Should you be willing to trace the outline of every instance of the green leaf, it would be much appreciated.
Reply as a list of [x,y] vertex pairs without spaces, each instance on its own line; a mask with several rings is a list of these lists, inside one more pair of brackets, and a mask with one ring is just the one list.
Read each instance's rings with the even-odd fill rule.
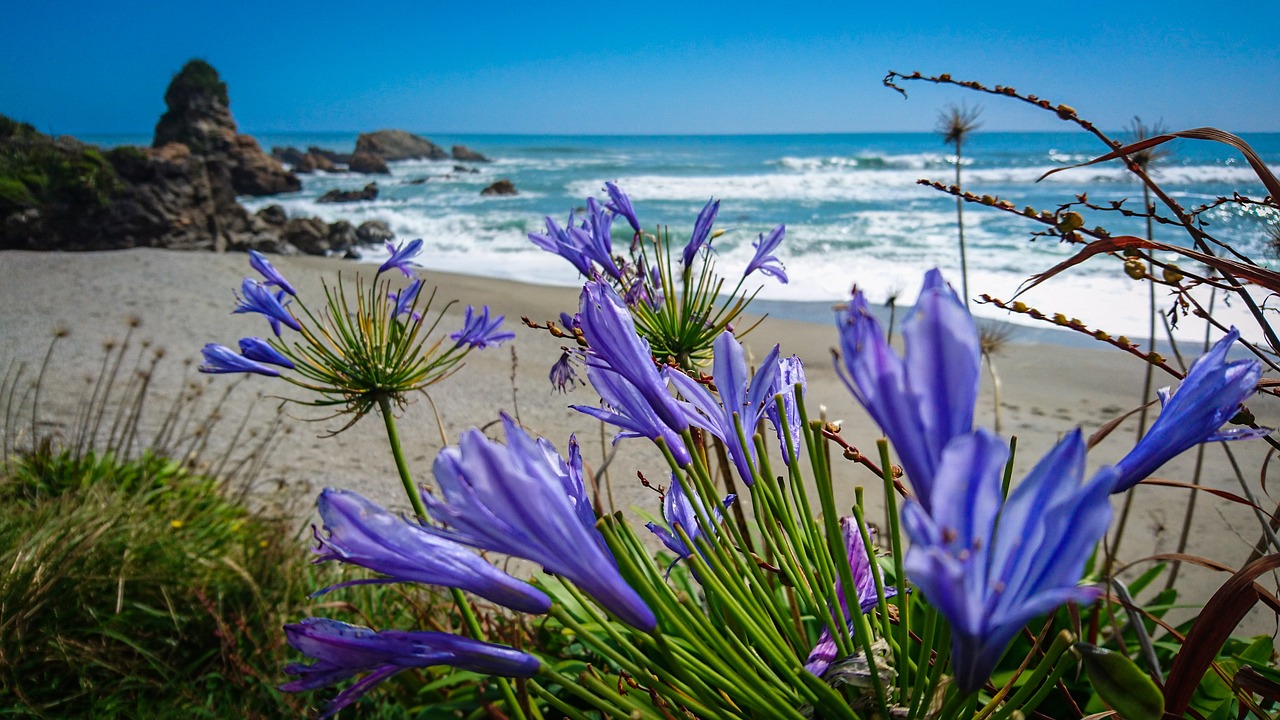
[[1167,568],[1166,563],[1157,563],[1128,585],[1129,592],[1135,597],[1139,594]]
[[1164,714],[1164,697],[1151,678],[1125,655],[1109,651],[1087,643],[1076,643],[1074,647],[1080,655],[1091,685],[1100,697],[1125,720],[1161,720]]

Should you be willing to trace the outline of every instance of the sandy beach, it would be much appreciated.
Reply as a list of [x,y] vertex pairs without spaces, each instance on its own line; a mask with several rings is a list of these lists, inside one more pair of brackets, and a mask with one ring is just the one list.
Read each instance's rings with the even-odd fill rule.
[[[259,399],[248,426],[266,427],[282,397],[303,397],[296,388],[268,377],[204,376],[194,372],[205,342],[233,345],[239,337],[268,333],[265,321],[254,315],[233,315],[232,291],[250,271],[246,255],[144,250],[72,254],[11,251],[0,254],[0,372],[13,373],[22,365],[26,383],[35,379],[56,327],[69,331],[57,344],[44,381],[39,418],[43,430],[67,432],[101,365],[104,343],[124,337],[131,317],[140,320],[133,342],[150,341],[147,353],[165,349],[150,394],[164,408],[188,382],[207,384],[209,398],[234,384],[236,388],[222,413],[233,420],[212,444],[225,446],[250,400]],[[466,428],[492,423],[502,409],[563,450],[571,433],[578,434],[588,466],[598,467],[604,455],[599,424],[566,406],[599,402],[589,386],[564,395],[552,391],[546,375],[564,343],[543,332],[523,327],[519,316],[545,321],[577,306],[577,291],[446,274],[424,270],[427,287],[438,286],[435,310],[456,299],[440,326],[447,333],[459,326],[464,306],[489,304],[518,336],[512,344],[472,354],[460,372],[428,389],[450,439]],[[1139,363],[1113,349],[1019,342],[1016,334],[995,361],[1003,384],[1003,433],[1018,435],[1018,478],[1064,433],[1079,423],[1089,433],[1136,405],[1144,371]],[[370,416],[336,437],[321,437],[342,425],[338,420],[311,422],[324,414],[312,408],[285,405],[284,435],[253,492],[261,503],[291,498],[299,523],[308,519],[313,494],[325,486],[350,487],[397,508],[405,504],[379,420]],[[810,323],[767,318],[743,341],[752,357],[761,358],[775,342],[805,360],[809,408],[824,406],[827,418],[842,421],[844,438],[866,452],[875,453],[876,429],[833,372],[829,350],[836,342],[834,326],[821,317]],[[1247,558],[1259,534],[1252,510],[1206,495],[1201,497],[1192,527],[1190,551],[1237,568]],[[1139,487],[1121,555],[1124,562],[1175,549],[1188,491],[1161,487]],[[646,442],[624,441],[609,468],[615,506],[659,512],[657,495],[637,483],[636,470],[665,485],[664,464]],[[320,306],[321,282],[372,274],[372,267],[334,259],[274,256],[273,261],[314,309]],[[442,443],[430,402],[420,397],[401,411],[401,432],[418,480],[430,484],[430,463]],[[865,484],[875,517],[881,517],[878,480],[852,462],[837,465],[841,503],[852,502],[854,484]],[[1239,465],[1266,509],[1275,507],[1258,486],[1267,445],[1251,441],[1233,446]],[[1220,447],[1207,448],[1202,482],[1238,494],[1240,486]],[[1134,420],[1130,419],[1090,453],[1090,468],[1115,461],[1133,444]],[[1226,575],[1187,567],[1179,580],[1187,601],[1203,600]],[[1174,480],[1191,481],[1195,452],[1169,463],[1159,475]],[[1251,405],[1260,423],[1275,427],[1280,418],[1278,406],[1255,399]],[[977,419],[989,426],[993,416],[990,380],[985,374]],[[1271,633],[1272,623],[1254,615],[1242,630]],[[162,413],[150,416],[151,431]]]

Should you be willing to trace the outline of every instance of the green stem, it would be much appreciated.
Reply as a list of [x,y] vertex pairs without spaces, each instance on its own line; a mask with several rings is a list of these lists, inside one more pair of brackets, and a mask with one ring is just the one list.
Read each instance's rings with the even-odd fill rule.
[[[904,564],[904,552],[901,541],[901,532],[896,491],[893,480],[892,466],[889,461],[888,441],[882,439],[877,443],[883,472],[885,503],[888,510],[889,530],[897,591],[895,599],[899,614],[898,625],[900,633],[899,650],[902,654],[898,659],[899,671],[904,679],[903,689],[910,687],[909,676],[911,669],[911,661],[908,651],[911,624],[910,603],[907,591]],[[922,654],[921,663],[927,662],[928,657]],[[923,651],[927,652],[930,648],[926,644]]]
[[1037,706],[1044,696],[1052,689],[1061,675],[1070,664],[1061,662],[1074,639],[1070,632],[1063,630],[1058,635],[1034,671],[1014,695],[997,710],[992,707],[986,708],[975,717],[979,718],[989,716],[994,720],[1008,720],[1013,714],[1034,701]]
[[397,470],[405,491],[414,509],[416,515],[423,520],[428,519],[427,511],[420,494],[414,484],[404,456],[389,397],[380,396],[377,401],[380,412],[383,418],[391,451],[396,464]]
[[[413,481],[405,459],[390,401],[386,396],[380,396],[378,400],[379,409],[383,417],[389,444],[402,483],[417,516],[421,521],[428,518],[424,502]],[[474,639],[484,641],[485,635],[472,606],[460,589],[450,587],[450,594],[470,634]],[[509,681],[505,678],[495,678],[509,709],[517,720],[526,720],[526,715]]]

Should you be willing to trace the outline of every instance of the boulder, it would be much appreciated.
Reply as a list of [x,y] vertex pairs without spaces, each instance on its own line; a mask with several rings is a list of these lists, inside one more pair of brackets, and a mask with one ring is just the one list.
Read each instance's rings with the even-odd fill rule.
[[361,224],[356,230],[356,236],[359,243],[364,244],[380,244],[395,238],[395,234],[390,228],[389,224],[380,220],[370,220]]
[[507,179],[500,179],[483,189],[480,194],[483,196],[512,196],[518,194],[517,190],[513,183]]
[[425,177],[419,177],[408,181],[406,184],[411,185],[422,185],[428,182],[429,178]]
[[157,123],[152,145],[155,149],[174,142],[186,145],[194,155],[201,157],[214,185],[228,184],[235,194],[259,196],[298,191],[302,184],[295,174],[285,169],[280,161],[266,154],[252,137],[239,133],[230,111],[226,84],[221,81],[215,69],[207,63],[199,59],[189,61],[172,80],[165,94],[167,109]]
[[314,170],[319,170],[327,172],[333,172],[336,170],[335,163],[326,156],[309,152],[304,156],[304,160],[311,165]]
[[358,136],[356,144],[356,152],[368,152],[378,156],[387,161],[418,159],[445,160],[449,157],[443,149],[425,138],[400,130],[381,130],[371,133],[365,133]]
[[358,151],[351,156],[348,163],[348,169],[353,172],[365,174],[389,174],[390,171],[384,159],[377,155],[364,151]]
[[288,164],[296,168],[303,160],[307,154],[293,147],[287,147],[273,146],[270,153],[272,157],[282,163]]
[[482,154],[474,151],[463,145],[454,145],[451,149],[451,155],[454,160],[469,162],[480,162],[485,163],[492,161]]
[[309,146],[307,149],[307,154],[325,158],[332,164],[349,164],[351,156],[350,154],[340,153],[315,146]]
[[360,190],[347,190],[333,189],[327,192],[315,201],[319,203],[345,203],[367,201],[376,199],[378,195],[378,187],[376,183],[370,183]]
[[272,204],[261,209],[254,215],[269,226],[276,227],[283,227],[288,221],[288,217],[286,211],[279,205]]
[[289,243],[303,253],[315,255],[325,255],[329,250],[329,227],[324,221],[318,218],[296,218],[289,221],[284,227],[281,235],[283,240]]
[[358,243],[357,229],[349,222],[344,220],[340,220],[328,225],[328,231],[329,253],[345,253]]
[[474,168],[470,168],[466,166],[460,165],[453,165],[453,172],[460,173],[474,174],[478,174],[479,170]]

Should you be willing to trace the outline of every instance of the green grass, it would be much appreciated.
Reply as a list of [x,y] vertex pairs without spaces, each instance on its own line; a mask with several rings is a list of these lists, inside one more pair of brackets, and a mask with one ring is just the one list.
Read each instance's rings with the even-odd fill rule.
[[273,690],[285,652],[278,625],[305,602],[307,573],[292,532],[285,524],[255,515],[223,495],[219,482],[185,471],[174,461],[149,455],[125,462],[91,453],[79,458],[47,448],[21,456],[0,479],[0,495],[8,508],[0,518],[0,564],[7,570],[0,578],[0,683],[10,704],[0,713],[20,717],[273,717],[299,712],[302,704]]

